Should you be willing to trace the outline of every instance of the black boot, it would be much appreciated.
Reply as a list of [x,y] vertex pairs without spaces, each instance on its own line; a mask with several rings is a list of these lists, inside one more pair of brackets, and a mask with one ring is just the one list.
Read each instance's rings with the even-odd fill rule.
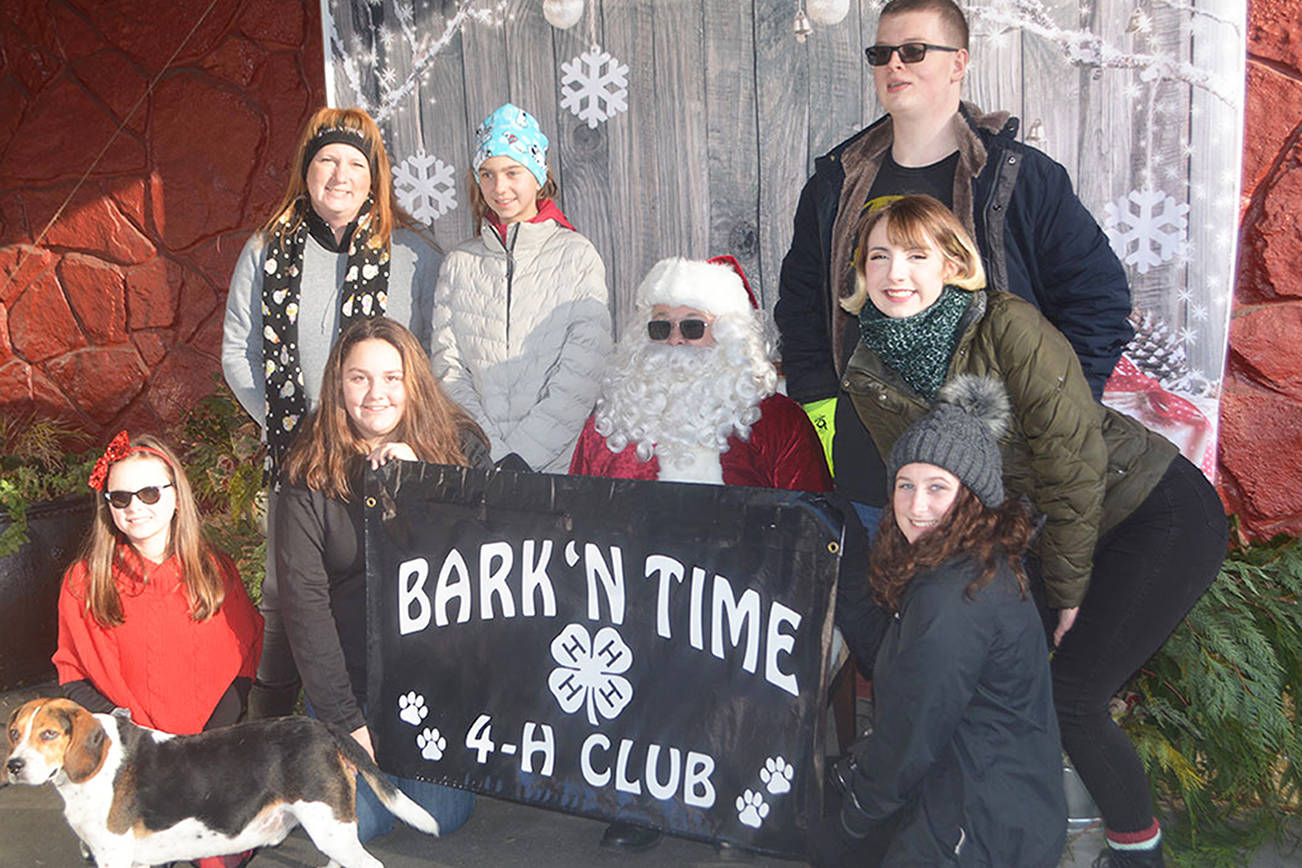
[[605,831],[600,842],[603,847],[619,848],[627,852],[638,852],[648,850],[658,845],[662,837],[662,831],[624,822],[616,822],[609,825]]
[[1092,868],[1166,868],[1160,844],[1156,848],[1137,850],[1121,850],[1105,847],[1092,864]]

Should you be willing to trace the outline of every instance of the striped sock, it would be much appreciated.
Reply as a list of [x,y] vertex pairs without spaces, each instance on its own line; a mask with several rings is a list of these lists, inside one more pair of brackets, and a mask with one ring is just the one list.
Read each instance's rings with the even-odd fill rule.
[[1134,851],[1155,849],[1160,845],[1161,831],[1158,821],[1154,819],[1149,827],[1135,832],[1117,832],[1110,829],[1106,829],[1106,840],[1109,847],[1117,850]]

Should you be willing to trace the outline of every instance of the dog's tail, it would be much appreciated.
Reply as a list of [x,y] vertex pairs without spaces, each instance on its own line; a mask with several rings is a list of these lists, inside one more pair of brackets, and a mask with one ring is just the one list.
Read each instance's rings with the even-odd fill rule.
[[335,742],[344,758],[356,768],[387,809],[404,822],[425,833],[436,836],[440,834],[439,822],[423,808],[399,789],[387,778],[362,747],[347,733],[335,727],[329,727]]

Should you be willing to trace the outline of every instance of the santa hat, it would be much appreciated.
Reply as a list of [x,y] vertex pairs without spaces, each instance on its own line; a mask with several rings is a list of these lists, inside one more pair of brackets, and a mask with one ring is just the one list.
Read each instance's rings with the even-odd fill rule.
[[707,261],[690,260],[680,257],[667,258],[657,263],[643,280],[638,291],[638,303],[648,306],[660,304],[672,307],[680,306],[693,308],[716,316],[749,312],[757,307],[756,300],[738,262],[731,256],[720,256]]

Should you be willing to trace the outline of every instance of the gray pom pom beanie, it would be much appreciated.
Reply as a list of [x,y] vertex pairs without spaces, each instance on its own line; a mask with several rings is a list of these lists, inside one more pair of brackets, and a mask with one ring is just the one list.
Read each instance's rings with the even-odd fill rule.
[[1005,497],[998,440],[1007,430],[1010,413],[1009,399],[1002,383],[994,378],[965,374],[957,377],[942,387],[930,412],[910,426],[892,447],[888,462],[888,480],[892,487],[900,467],[916,462],[932,464],[953,473],[986,507],[996,508],[1002,505]]

